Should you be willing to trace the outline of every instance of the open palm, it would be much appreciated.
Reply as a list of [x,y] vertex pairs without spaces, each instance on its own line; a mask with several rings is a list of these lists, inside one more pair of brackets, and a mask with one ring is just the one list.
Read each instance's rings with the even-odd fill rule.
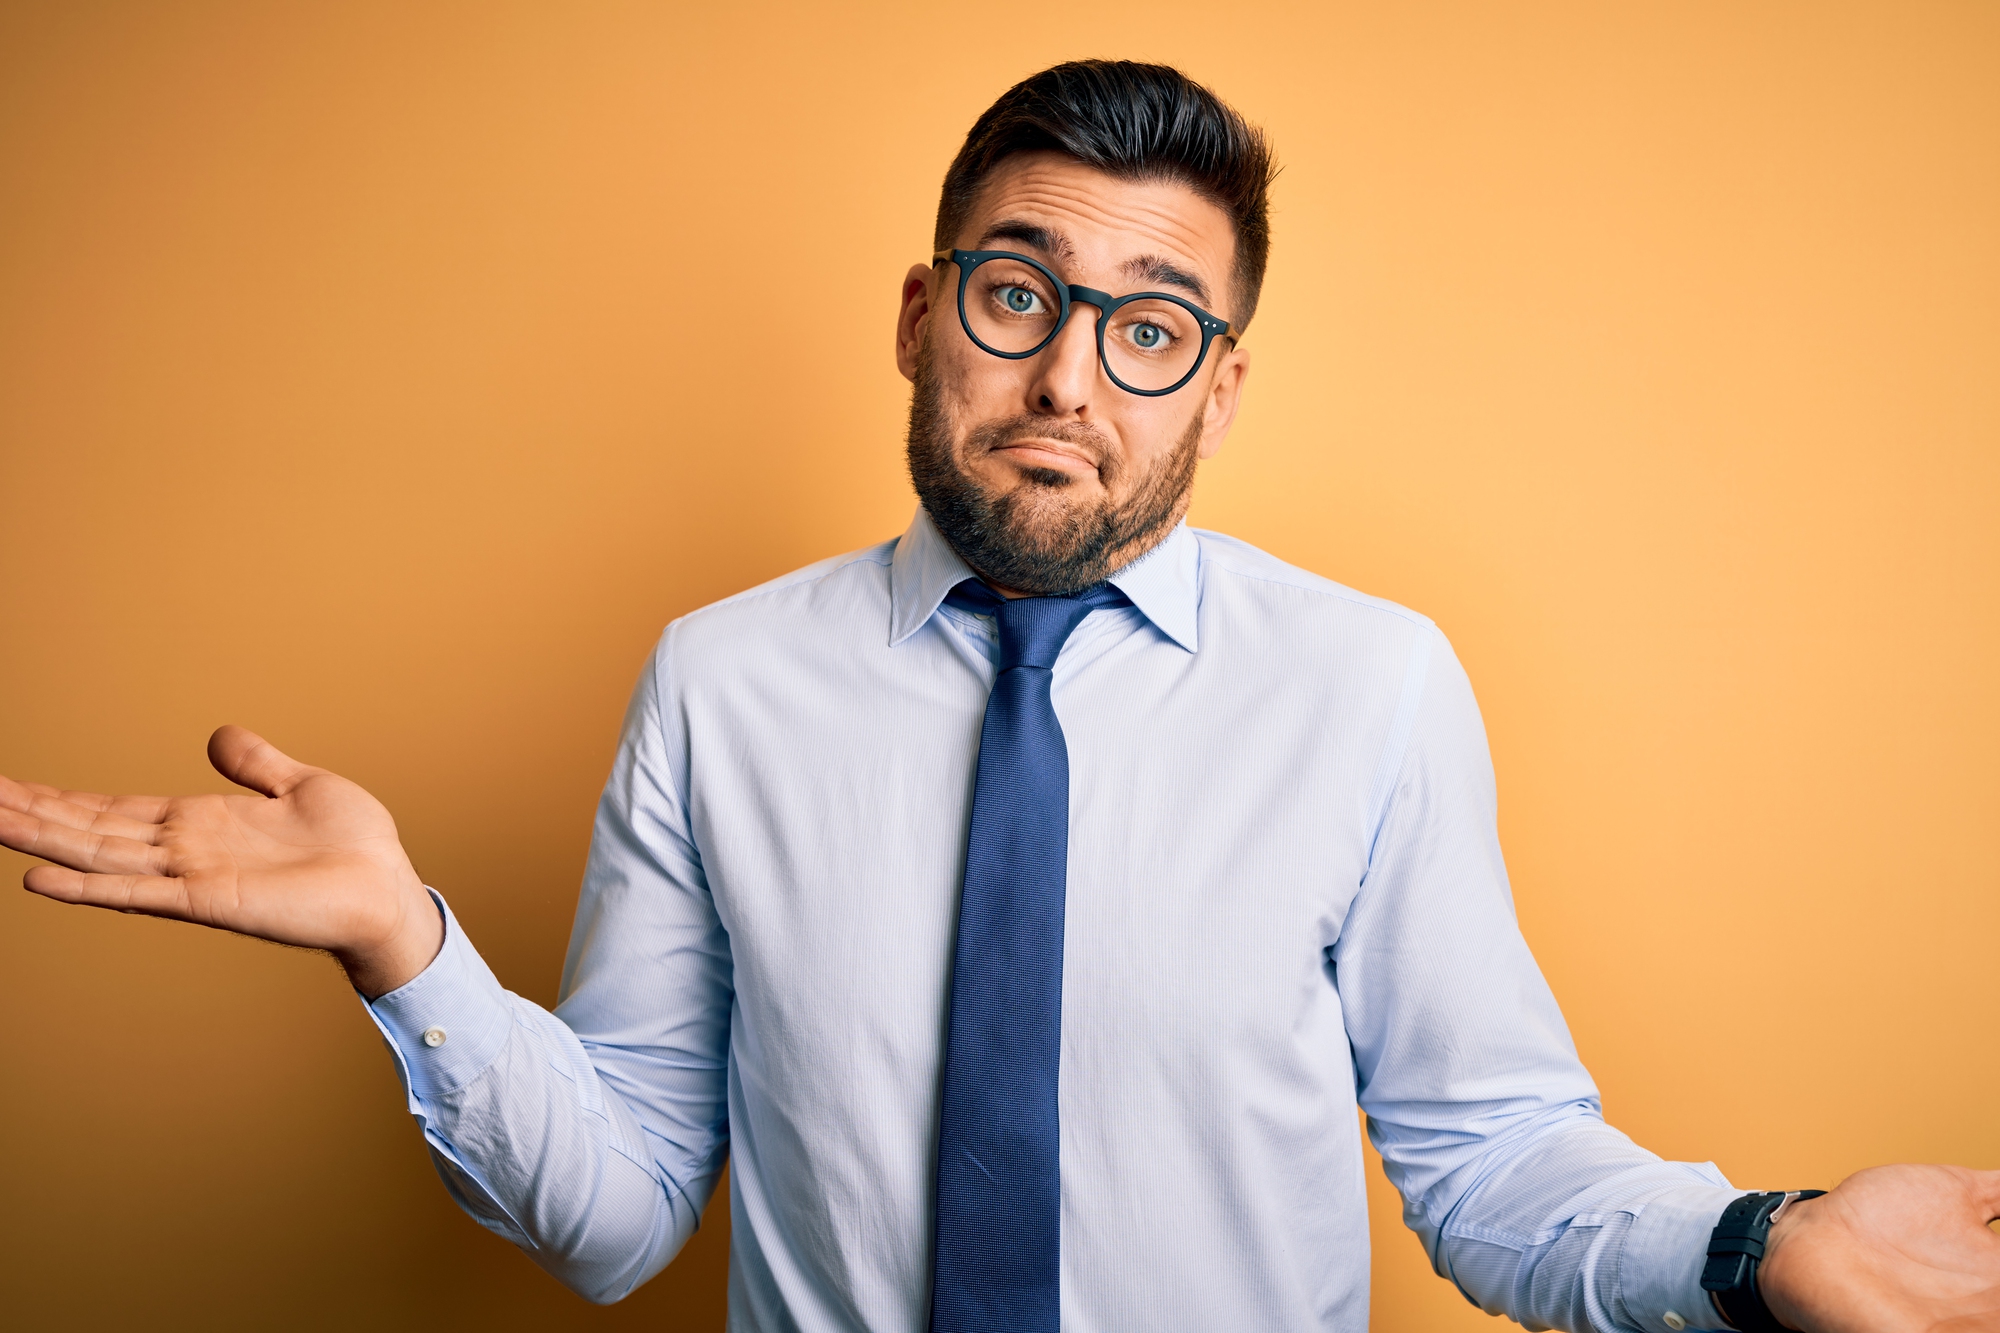
[[376,995],[399,984],[427,964],[442,937],[438,915],[402,848],[390,813],[361,787],[325,770],[298,763],[243,727],[223,727],[209,740],[209,757],[220,773],[257,794],[168,797],[99,795],[0,778],[0,843],[54,863],[30,869],[23,882],[31,891],[62,901],[193,922],[290,945],[327,949],[343,962],[359,990]]
[[1939,1165],[1897,1165],[1856,1172],[1824,1197],[1795,1204],[1772,1232],[1769,1254],[1757,1279],[1768,1305],[1788,1326],[1825,1333],[2000,1333],[2000,1239],[1987,1226],[2000,1212],[2000,1172]]

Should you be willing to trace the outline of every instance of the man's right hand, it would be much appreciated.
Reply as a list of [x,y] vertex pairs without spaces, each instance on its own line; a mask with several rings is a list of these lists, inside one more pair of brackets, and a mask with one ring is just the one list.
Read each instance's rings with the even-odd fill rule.
[[0,777],[0,844],[54,863],[28,870],[25,888],[60,901],[189,921],[294,946],[324,949],[339,959],[357,990],[371,1000],[403,985],[427,967],[443,943],[443,920],[404,852],[389,812],[362,788],[328,771],[302,765],[243,727],[224,726],[209,740],[208,756],[219,773],[256,793],[165,798],[72,792]]

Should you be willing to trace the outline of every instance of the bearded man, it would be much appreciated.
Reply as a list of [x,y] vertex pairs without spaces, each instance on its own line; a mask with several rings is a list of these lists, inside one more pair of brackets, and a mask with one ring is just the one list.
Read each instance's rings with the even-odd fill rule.
[[0,781],[0,842],[49,858],[26,882],[51,898],[174,917],[334,953],[378,1022],[443,1179],[462,1207],[591,1300],[616,1301],[672,1260],[731,1161],[731,1328],[969,1333],[1141,1330],[1365,1330],[1368,1244],[1357,1104],[1436,1269],[1478,1305],[1537,1327],[1604,1330],[2000,1327],[2000,1174],[1906,1166],[1861,1173],[1832,1192],[1735,1190],[1710,1166],[1664,1162],[1611,1129],[1511,911],[1483,727],[1464,671],[1431,621],[1183,523],[1198,463],[1223,445],[1245,389],[1248,327],[1266,266],[1271,155],[1262,137],[1211,93],[1163,66],[1088,61],[1045,70],[1010,90],[976,122],[944,182],[933,259],[904,278],[895,357],[913,384],[908,464],[922,507],[903,536],[759,587],[670,624],[638,686],[599,814],[556,1011],[504,991],[365,792],[231,727],[210,742],[217,768],[259,795],[162,800],[102,797]]

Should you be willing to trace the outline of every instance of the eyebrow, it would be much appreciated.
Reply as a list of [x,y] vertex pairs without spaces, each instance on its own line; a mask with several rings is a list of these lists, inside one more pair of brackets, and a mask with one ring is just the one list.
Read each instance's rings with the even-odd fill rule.
[[1132,280],[1160,285],[1177,287],[1191,294],[1205,307],[1211,304],[1210,294],[1198,276],[1191,274],[1161,256],[1145,255],[1127,260],[1121,270]]
[[1038,224],[1016,219],[1003,219],[991,225],[982,236],[982,243],[993,240],[1011,240],[1041,251],[1052,258],[1065,259],[1073,255],[1073,248],[1068,238],[1062,233]]
[[[1206,308],[1212,303],[1211,293],[1200,278],[1160,255],[1142,255],[1126,260],[1120,271],[1130,280],[1139,283],[1180,288]],[[989,226],[981,238],[981,246],[995,240],[1010,240],[1039,251],[1053,259],[1062,260],[1073,256],[1073,246],[1066,235],[1043,225],[1019,219],[1003,219]]]

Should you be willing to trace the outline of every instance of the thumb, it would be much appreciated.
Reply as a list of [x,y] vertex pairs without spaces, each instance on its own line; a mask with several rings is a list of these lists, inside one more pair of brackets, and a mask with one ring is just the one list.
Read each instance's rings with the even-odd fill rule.
[[287,756],[255,733],[239,726],[225,725],[213,733],[207,745],[208,758],[216,770],[234,782],[273,798],[285,796],[305,778],[319,771]]

